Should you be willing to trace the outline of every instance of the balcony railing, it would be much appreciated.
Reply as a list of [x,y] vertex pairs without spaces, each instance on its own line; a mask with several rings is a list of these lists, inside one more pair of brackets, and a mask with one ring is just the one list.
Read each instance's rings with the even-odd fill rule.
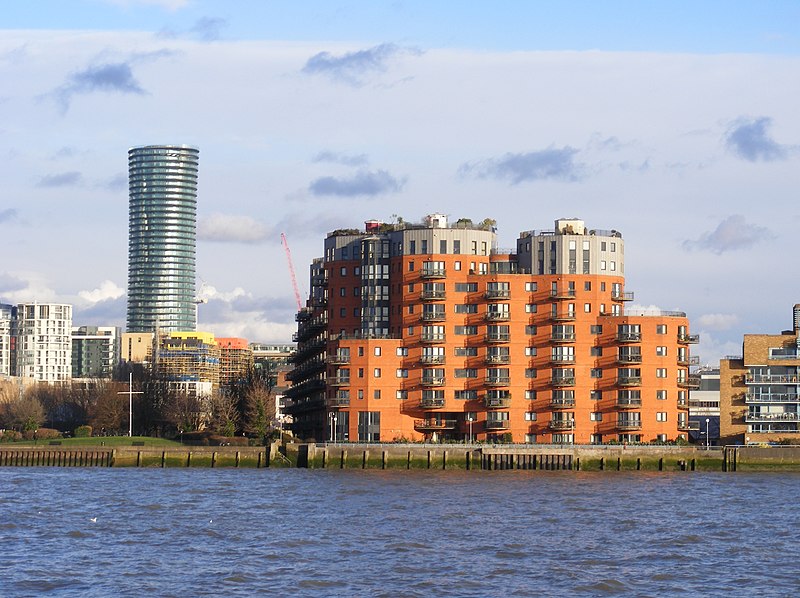
[[642,337],[641,332],[629,332],[625,333],[617,333],[617,342],[623,343],[640,342]]
[[783,403],[800,402],[800,394],[792,393],[777,393],[767,394],[745,393],[745,403]]
[[550,429],[557,431],[561,431],[570,430],[574,429],[574,420],[560,420],[556,419],[549,422]]
[[430,432],[448,430],[452,430],[456,428],[458,423],[456,419],[443,419],[439,420],[435,419],[423,419],[414,421],[414,430],[421,432]]
[[330,386],[346,386],[350,385],[350,377],[338,376],[330,378],[328,382]]
[[422,290],[420,296],[421,300],[426,301],[438,300],[442,300],[446,299],[446,292],[437,290]]
[[797,413],[786,412],[784,413],[766,413],[762,414],[754,413],[747,413],[744,420],[748,423],[777,422],[797,422],[800,418]]
[[438,397],[423,397],[420,401],[420,407],[423,409],[434,409],[443,408],[445,405],[445,399]]
[[350,397],[345,398],[341,397],[331,397],[326,400],[326,406],[333,408],[346,407],[350,406]]
[[575,333],[573,332],[571,333],[568,332],[564,333],[553,333],[550,338],[551,341],[555,343],[568,343],[575,342]]
[[623,292],[617,291],[619,292],[612,292],[612,297],[611,295],[613,301],[634,301],[634,292]]
[[326,360],[327,364],[338,365],[350,364],[350,355],[340,354],[329,356]]
[[690,375],[686,377],[678,379],[677,383],[679,387],[689,389],[699,389],[700,385],[700,376]]
[[497,355],[487,354],[485,358],[485,362],[491,364],[504,364],[510,362],[510,354],[503,354]]
[[485,336],[485,341],[491,343],[502,343],[509,342],[510,338],[510,333],[504,333],[487,333]]
[[445,355],[425,355],[423,354],[420,358],[420,364],[445,364]]
[[551,380],[551,385],[560,387],[569,386],[574,386],[576,380],[574,376],[554,376]]
[[679,355],[677,360],[677,364],[683,366],[695,366],[700,364],[700,360],[699,356],[686,356],[682,357]]
[[420,336],[420,341],[424,343],[440,343],[445,341],[445,333],[433,333],[429,334],[423,333]]
[[510,289],[492,289],[485,292],[485,298],[489,299],[504,298],[510,298]]
[[485,312],[485,319],[489,321],[504,321],[510,319],[510,312]]
[[439,278],[446,278],[446,272],[445,268],[423,268],[421,272],[421,277],[426,279]]
[[558,288],[554,290],[551,290],[550,295],[551,299],[562,300],[573,299],[576,295],[575,289],[563,288]]
[[642,428],[642,424],[641,420],[637,419],[626,419],[624,420],[618,420],[616,425],[617,429],[626,431],[631,430],[638,430]]
[[619,354],[616,361],[620,364],[637,364],[642,362],[642,354]]
[[510,376],[486,376],[485,381],[485,385],[490,386],[508,386],[510,382]]
[[678,399],[677,402],[677,408],[680,410],[688,410],[690,406],[689,407],[689,403],[690,402],[685,399]]
[[560,409],[571,408],[575,406],[575,398],[552,398],[549,404],[551,409]]
[[780,375],[776,374],[772,375],[760,374],[756,375],[750,374],[746,374],[744,380],[746,384],[770,384],[774,383],[781,384],[798,384],[798,377],[795,375]]
[[617,385],[626,387],[631,386],[641,386],[641,376],[619,376],[617,379]]
[[485,423],[485,430],[500,430],[509,429],[511,423],[507,420],[487,420]]
[[550,318],[553,321],[561,322],[562,321],[573,321],[577,318],[575,312],[567,311],[569,312],[563,312],[551,313]]
[[421,315],[421,321],[442,321],[446,319],[446,315],[444,311],[438,312],[423,312]]
[[510,406],[511,402],[511,396],[501,397],[488,397],[487,395],[484,399],[484,406],[488,409],[506,408]]
[[642,403],[641,398],[618,398],[616,402],[616,407],[623,409],[637,408],[641,407]]
[[575,355],[551,355],[550,360],[549,358],[550,363],[557,364],[571,364],[575,363]]
[[700,338],[699,334],[679,334],[677,338],[678,342],[682,344],[694,344],[699,343]]
[[683,421],[679,420],[678,425],[678,431],[688,431],[699,430],[699,423],[695,422]]
[[427,376],[423,376],[420,383],[424,386],[429,386],[433,387],[444,386],[445,384],[445,377]]

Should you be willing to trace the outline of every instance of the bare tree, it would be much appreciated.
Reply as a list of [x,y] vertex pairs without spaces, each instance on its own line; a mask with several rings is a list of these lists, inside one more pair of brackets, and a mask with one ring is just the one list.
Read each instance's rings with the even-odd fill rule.
[[196,431],[200,429],[206,416],[203,400],[192,394],[181,392],[172,393],[164,407],[164,417],[166,421],[175,427],[178,431],[189,432]]
[[212,430],[221,435],[230,437],[235,435],[240,421],[240,414],[235,397],[228,393],[216,392],[211,397],[209,401],[210,412],[209,425]]
[[4,404],[4,418],[9,426],[21,432],[38,429],[45,420],[45,412],[40,402],[34,396],[28,396],[16,401]]
[[95,390],[95,397],[89,411],[89,421],[93,428],[94,432],[106,433],[114,435],[122,434],[126,428],[128,417],[128,399],[121,393],[123,388],[120,384],[104,380]]

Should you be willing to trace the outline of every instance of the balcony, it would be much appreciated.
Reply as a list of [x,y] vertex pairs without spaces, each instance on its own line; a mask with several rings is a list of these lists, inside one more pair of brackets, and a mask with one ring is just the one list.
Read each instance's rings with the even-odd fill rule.
[[575,332],[566,332],[564,333],[553,333],[550,338],[551,342],[556,343],[571,343],[575,342]]
[[423,268],[421,272],[420,271],[420,276],[425,279],[437,279],[446,278],[446,272],[445,268]]
[[445,407],[445,399],[442,397],[423,397],[420,401],[420,407],[423,409],[437,409]]
[[783,413],[747,413],[745,416],[746,423],[783,422],[796,422],[800,420],[798,413],[790,412],[785,412]]
[[565,300],[574,299],[576,295],[575,289],[570,289],[566,287],[560,287],[550,291],[550,298],[557,300]]
[[574,355],[556,355],[550,357],[549,362],[552,364],[574,364],[576,360]]
[[577,318],[575,312],[571,311],[566,311],[568,312],[563,312],[551,313],[550,320],[558,322],[573,321]]
[[576,380],[574,376],[558,376],[551,379],[551,385],[554,386],[559,387],[574,386]]
[[431,387],[439,387],[445,385],[445,377],[429,376],[423,376],[421,379],[422,386]]
[[619,354],[616,361],[619,364],[638,364],[642,362],[642,354],[637,354],[632,353],[628,354]]
[[507,420],[487,420],[485,423],[485,430],[504,430],[509,429],[511,423]]
[[795,403],[800,402],[800,395],[793,393],[775,393],[767,394],[745,393],[745,402],[749,404],[752,403]]
[[616,402],[616,406],[621,409],[625,409],[640,408],[642,404],[641,398],[618,398]]
[[510,354],[487,354],[484,361],[488,364],[506,364],[510,362]]
[[331,397],[326,400],[326,405],[331,408],[335,408],[348,407],[350,406],[350,398],[338,397]]
[[326,363],[333,365],[345,365],[350,363],[350,354],[335,354],[337,355],[330,356],[326,359]]
[[420,336],[420,342],[425,343],[443,343],[445,340],[445,333],[431,333],[427,334],[423,332]]
[[510,312],[485,312],[485,320],[490,321],[506,321],[510,319]]
[[328,384],[335,387],[342,386],[350,386],[350,377],[339,376],[335,376],[327,380]]
[[613,301],[621,302],[630,301],[634,301],[634,292],[620,292],[622,291],[614,292],[612,291],[611,297]]
[[492,289],[486,291],[484,296],[488,299],[496,299],[500,298],[504,299],[506,298],[510,298],[510,289]]
[[677,364],[683,366],[696,366],[700,364],[700,360],[699,356],[683,356],[683,357],[679,355],[677,360]]
[[423,354],[420,358],[419,363],[424,364],[445,364],[445,355],[425,355]]
[[679,431],[695,431],[699,430],[699,423],[696,422],[694,423],[687,421],[679,421],[677,426]]
[[762,375],[746,374],[744,380],[746,384],[798,384],[798,377],[795,375],[781,375],[777,374],[769,375],[764,374]]
[[575,405],[575,398],[552,398],[549,404],[550,408],[558,410],[559,409],[573,408]]
[[423,312],[421,315],[421,320],[427,322],[440,321],[444,321],[446,318],[444,311],[437,311],[435,312]]
[[689,410],[690,406],[688,400],[684,399],[678,399],[677,402],[677,408],[680,410]]
[[642,336],[640,332],[629,332],[625,333],[618,333],[616,338],[619,343],[628,343],[641,342]]
[[549,421],[549,425],[550,429],[556,431],[565,431],[574,429],[574,420],[566,420],[557,419]]
[[677,338],[679,344],[694,344],[699,343],[700,338],[699,334],[689,335],[691,334],[679,334]]
[[625,431],[639,430],[642,428],[642,424],[641,420],[637,419],[627,419],[623,420],[618,420],[616,426],[618,430]]
[[485,386],[508,386],[510,382],[510,376],[487,376],[485,379]]
[[446,299],[446,292],[437,290],[422,290],[419,298],[423,301],[440,301]]
[[510,333],[504,332],[499,333],[487,333],[485,336],[485,341],[488,343],[505,343],[509,342],[510,338]]
[[435,419],[422,419],[414,421],[414,429],[419,432],[433,432],[449,430],[454,430],[457,426],[457,420],[453,419],[443,419],[439,420]]
[[494,397],[484,396],[484,406],[488,409],[508,408],[511,403],[511,395],[504,397]]
[[690,375],[686,377],[678,379],[677,384],[680,388],[692,389],[697,390],[700,386],[700,377],[696,375]]
[[617,385],[622,387],[641,386],[641,376],[619,376],[617,379]]

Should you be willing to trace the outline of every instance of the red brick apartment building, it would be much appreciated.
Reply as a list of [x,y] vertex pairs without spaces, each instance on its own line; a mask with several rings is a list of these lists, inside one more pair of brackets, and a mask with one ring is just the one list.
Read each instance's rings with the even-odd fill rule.
[[325,238],[325,255],[311,264],[311,292],[307,307],[299,312],[289,396],[293,431],[303,440],[364,442],[401,440],[510,441],[521,443],[590,443],[671,441],[688,436],[688,391],[699,383],[689,372],[689,345],[698,341],[682,312],[649,313],[624,309],[634,294],[625,290],[623,238],[618,231],[588,230],[580,219],[559,219],[553,230],[520,232],[515,251],[498,250],[492,221],[476,225],[464,219],[450,225],[444,215],[431,215],[421,224],[367,222],[364,230],[337,230]]

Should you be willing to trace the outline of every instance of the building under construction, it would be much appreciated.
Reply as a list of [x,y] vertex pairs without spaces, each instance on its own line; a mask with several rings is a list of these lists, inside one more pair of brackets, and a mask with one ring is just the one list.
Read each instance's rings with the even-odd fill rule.
[[253,352],[249,345],[247,340],[242,338],[217,338],[216,341],[219,348],[219,384],[223,387],[229,387],[235,383],[245,379],[248,374],[252,369],[254,364]]
[[184,332],[172,332],[160,337],[156,362],[156,370],[159,378],[169,381],[171,386],[176,390],[197,396],[210,396],[220,383],[220,349],[212,333],[188,331]]

